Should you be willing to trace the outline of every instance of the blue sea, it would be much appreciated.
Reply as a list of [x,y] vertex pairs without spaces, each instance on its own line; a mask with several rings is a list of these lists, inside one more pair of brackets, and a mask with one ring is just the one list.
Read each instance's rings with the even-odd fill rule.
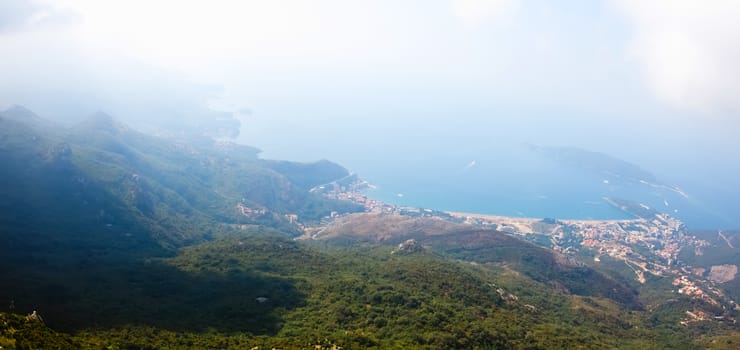
[[441,162],[439,157],[432,162],[423,158],[408,158],[403,162],[363,177],[377,188],[366,191],[369,197],[398,205],[462,212],[521,217],[569,219],[628,219],[633,217],[608,204],[603,197],[617,198],[643,203],[659,211],[681,219],[691,228],[739,228],[737,219],[713,208],[696,192],[688,191],[688,198],[674,191],[633,181],[624,181],[613,174],[603,174],[570,167],[523,151],[514,157],[492,157]]

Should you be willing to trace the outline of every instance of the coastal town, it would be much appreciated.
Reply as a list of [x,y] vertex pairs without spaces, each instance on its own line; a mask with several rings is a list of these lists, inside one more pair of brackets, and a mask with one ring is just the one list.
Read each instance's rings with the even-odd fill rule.
[[[699,252],[711,243],[691,235],[681,221],[669,215],[655,211],[643,204],[618,202],[604,197],[605,201],[627,212],[638,213],[634,219],[618,220],[569,220],[549,218],[528,218],[439,211],[429,209],[394,205],[370,198],[364,192],[373,186],[352,175],[342,180],[315,187],[310,191],[331,199],[349,201],[362,206],[365,212],[443,219],[456,223],[491,229],[513,235],[563,254],[581,259],[588,258],[595,264],[600,264],[606,258],[622,263],[634,273],[634,278],[643,285],[652,277],[671,278],[675,293],[699,300],[720,309],[740,311],[740,306],[719,288],[718,284],[735,278],[738,268],[734,265],[722,267],[725,277],[719,278],[701,268],[695,268],[681,261],[678,256],[683,249],[694,249]],[[308,235],[342,216],[335,211],[315,225],[304,225],[295,214],[285,214],[283,219]],[[708,315],[702,310],[686,310],[686,318],[680,323],[684,325],[706,319],[725,322],[736,322],[724,314]],[[251,209],[239,203],[239,209],[244,216],[264,215],[263,209]],[[639,207],[630,212],[630,205]]]
[[[558,252],[571,255],[593,255],[593,260],[596,265],[606,256],[622,262],[634,272],[637,281],[644,284],[650,275],[673,278],[673,284],[676,293],[699,299],[720,308],[730,308],[740,311],[740,306],[719,289],[716,284],[727,281],[713,278],[712,273],[705,277],[706,271],[685,264],[677,257],[682,249],[699,249],[708,246],[709,242],[689,235],[685,227],[679,220],[664,214],[656,214],[653,219],[639,218],[628,220],[567,220],[520,218],[454,213],[458,217],[464,217],[467,223],[491,227],[509,233],[517,235],[536,243],[544,242],[532,236],[545,236],[549,241],[549,247]],[[737,267],[732,264],[729,268],[734,279]],[[725,320],[721,315],[714,319]]]
[[[475,226],[489,228],[515,235],[563,254],[582,257],[591,255],[594,264],[599,264],[606,257],[622,262],[633,271],[638,282],[644,285],[651,276],[672,278],[675,293],[697,299],[720,308],[740,310],[740,306],[718,288],[718,284],[735,278],[738,268],[734,265],[727,267],[731,276],[719,279],[701,269],[695,268],[680,260],[679,255],[682,249],[693,249],[700,252],[711,243],[693,236],[681,221],[667,214],[661,213],[643,204],[604,198],[604,201],[626,212],[635,215],[635,219],[619,220],[561,220],[549,218],[527,218],[435,211],[430,209],[396,206],[369,198],[363,192],[371,185],[358,179],[346,184],[331,183],[315,189],[328,198],[351,201],[363,205],[367,212],[383,213],[424,217],[434,217]],[[687,309],[687,317],[683,322],[689,323],[702,318],[690,316],[704,314]],[[724,315],[713,315],[713,319],[728,322]]]

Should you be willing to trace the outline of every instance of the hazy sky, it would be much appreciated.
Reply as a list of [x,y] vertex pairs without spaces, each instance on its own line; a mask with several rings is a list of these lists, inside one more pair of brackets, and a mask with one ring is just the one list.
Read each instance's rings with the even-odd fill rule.
[[460,157],[461,166],[490,152],[502,152],[523,142],[578,146],[614,154],[662,174],[671,174],[682,181],[681,172],[732,179],[740,168],[738,132],[740,119],[740,2],[733,0],[592,0],[574,1],[518,0],[358,1],[336,0],[204,1],[113,1],[89,0],[26,1],[0,0],[0,105],[22,104],[50,119],[78,120],[99,109],[137,126],[197,127],[215,118],[234,117],[242,121],[240,141],[264,149],[264,156],[300,160],[333,159],[362,173],[372,173],[375,166],[399,167],[397,158],[435,152]]

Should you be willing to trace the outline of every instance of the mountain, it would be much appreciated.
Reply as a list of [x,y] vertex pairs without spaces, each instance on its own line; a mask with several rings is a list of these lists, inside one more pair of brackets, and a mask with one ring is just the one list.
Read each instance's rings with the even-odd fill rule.
[[740,231],[706,230],[695,230],[690,233],[697,239],[692,243],[682,250],[679,259],[694,267],[693,271],[696,275],[711,281],[724,291],[733,299],[740,300],[740,276],[737,271],[740,264]]
[[[212,142],[206,145],[191,144],[148,136],[126,127],[104,113],[97,113],[69,130],[24,124],[13,114],[9,117],[6,111],[1,115],[9,119],[3,129],[9,137],[18,139],[14,146],[26,151],[33,150],[33,155],[3,154],[32,166],[27,169],[9,164],[5,168],[10,176],[35,169],[35,165],[48,167],[47,171],[66,171],[67,175],[46,179],[34,179],[34,183],[43,184],[42,180],[76,182],[80,188],[73,189],[68,198],[85,196],[97,186],[116,198],[104,203],[118,203],[129,211],[116,219],[121,220],[128,216],[155,229],[176,217],[194,224],[193,220],[207,216],[216,218],[221,222],[234,224],[281,221],[280,217],[285,214],[297,214],[301,220],[315,220],[336,209],[357,209],[307,193],[305,188],[349,175],[345,169],[327,161],[304,165],[282,162],[282,168],[275,166],[276,162],[259,159],[255,148],[222,142]],[[175,245],[182,240],[198,240],[204,235],[181,225],[177,230],[182,239],[174,239],[178,234],[170,234],[162,238]],[[245,207],[264,209],[271,213],[259,218],[246,217],[236,208],[240,205]],[[291,167],[305,166],[302,173],[309,177],[298,181],[292,179]],[[89,203],[88,198],[81,198],[74,203]],[[94,208],[98,212],[106,208]]]
[[553,160],[564,165],[595,173],[610,179],[633,184],[642,182],[659,183],[654,175],[637,165],[612,156],[604,153],[585,150],[577,147],[549,147],[545,146],[527,145],[531,151]]
[[599,200],[604,197],[617,198],[642,204],[674,216],[680,219],[688,225],[697,228],[718,228],[731,229],[740,225],[733,214],[735,202],[731,200],[717,199],[723,197],[718,192],[727,192],[722,190],[698,187],[696,183],[677,185],[659,178],[644,167],[608,154],[572,147],[558,147],[527,145],[529,152],[544,161],[541,171],[552,176],[564,172],[555,182],[551,180],[543,190],[557,192],[556,186],[561,189],[565,188],[588,199],[583,202],[593,206],[609,206]]
[[[676,291],[673,280],[669,258],[707,267],[702,276],[685,280],[730,288],[736,235],[728,231],[705,241],[687,239],[687,231],[675,218],[649,210],[654,217],[604,223],[498,217],[499,223],[479,223],[477,218],[417,208],[401,208],[366,198],[360,190],[368,185],[338,164],[323,160],[309,164],[261,159],[257,148],[209,139],[160,138],[139,132],[99,112],[69,129],[53,124],[18,106],[0,114],[0,267],[0,348],[116,349],[391,348],[623,349],[730,348],[740,340],[736,310]],[[663,242],[681,241],[694,250],[693,256]],[[635,281],[635,265],[657,273],[644,273],[646,283]],[[716,251],[722,258],[712,259],[702,253]]]
[[196,145],[144,135],[123,125],[104,113],[98,113],[68,130],[46,122],[24,109],[17,107],[0,114],[0,210],[0,230],[4,244],[0,245],[0,260],[4,266],[16,266],[3,271],[0,280],[0,300],[11,301],[20,309],[42,308],[51,323],[66,323],[78,313],[68,310],[78,297],[86,298],[85,287],[100,277],[95,274],[112,269],[128,270],[146,258],[170,256],[183,246],[200,242],[254,225],[265,225],[296,235],[301,223],[316,220],[333,212],[359,211],[358,205],[326,199],[309,192],[302,187],[331,180],[323,169],[328,168],[340,178],[349,174],[328,161],[306,169],[321,172],[297,186],[284,174],[269,167],[274,162],[257,158],[255,148],[227,143]]

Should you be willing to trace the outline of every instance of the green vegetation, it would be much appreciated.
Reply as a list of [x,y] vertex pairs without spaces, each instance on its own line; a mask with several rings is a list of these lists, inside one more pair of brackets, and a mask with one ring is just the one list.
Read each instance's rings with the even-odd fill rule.
[[[626,309],[608,299],[570,296],[553,291],[548,284],[521,277],[511,269],[454,262],[432,254],[391,254],[390,247],[369,245],[351,248],[297,242],[275,232],[255,231],[185,248],[176,256],[133,266],[126,271],[107,271],[107,276],[87,286],[88,291],[81,300],[70,300],[65,323],[76,336],[74,340],[86,347],[131,348],[209,348],[254,346],[304,348],[317,344],[334,344],[347,348],[544,348],[686,348],[691,340],[683,335],[684,329],[662,327],[676,320],[662,320],[658,316]],[[49,290],[50,298],[59,291]]]
[[[712,266],[727,264],[736,265],[740,266],[740,232],[736,231],[723,231],[723,238],[715,231],[700,230],[689,232],[694,235],[699,239],[706,240],[709,244],[701,247],[690,247],[683,249],[677,259],[693,266],[703,268],[707,271],[711,270]],[[740,300],[740,278],[736,278],[730,281],[719,285],[733,300]]]
[[176,256],[137,266],[125,272],[113,271],[80,301],[70,301],[70,312],[83,307],[71,332],[75,334],[74,341],[86,348],[150,349],[159,348],[219,348],[262,347],[308,348],[318,344],[329,346],[333,344],[346,348],[518,348],[522,349],[621,348],[685,348],[691,341],[679,330],[660,331],[651,328],[646,314],[627,310],[608,299],[572,296],[555,292],[546,284],[519,276],[510,269],[456,262],[429,253],[391,254],[391,247],[370,245],[350,248],[296,242],[275,232],[253,231],[182,249]]
[[[307,189],[348,176],[347,170],[327,161],[304,164],[261,160],[253,148],[226,144],[187,144],[145,136],[100,115],[69,131],[49,129],[35,116],[0,115],[0,257],[0,346],[4,349],[181,349],[305,348],[384,349],[390,348],[539,349],[653,349],[730,348],[738,341],[736,325],[700,322],[683,327],[678,324],[687,309],[712,307],[677,298],[675,302],[651,303],[672,293],[665,279],[650,279],[651,290],[621,278],[623,266],[609,266],[600,270],[496,231],[459,230],[422,236],[424,230],[375,243],[341,236],[329,241],[294,241],[300,229],[285,216],[296,213],[302,223],[318,220],[332,211],[351,212],[360,209],[352,203],[326,200]],[[419,239],[419,249],[394,253],[397,244],[408,238]],[[36,309],[44,319],[29,316]]]
[[429,241],[436,251],[453,258],[487,264],[505,264],[531,278],[539,282],[548,283],[554,287],[579,295],[609,298],[629,308],[636,309],[642,308],[633,289],[626,285],[621,281],[601,273],[565,256],[556,255],[549,251],[507,235],[488,232],[468,231],[470,232],[459,232],[454,235],[444,235],[433,237]]
[[[710,267],[713,265],[730,264],[738,264],[740,261],[740,232],[734,231],[726,231],[722,233],[726,240],[720,237],[717,231],[700,231],[691,231],[690,234],[694,235],[699,239],[708,241],[709,245],[698,248],[699,255],[696,249],[684,249],[678,258],[693,266]],[[729,241],[733,246],[727,245]]]
[[44,325],[43,321],[33,314],[26,316],[10,313],[0,313],[0,349],[16,349],[20,350],[43,349],[75,349],[80,348],[79,343],[75,342],[70,335],[55,332]]

